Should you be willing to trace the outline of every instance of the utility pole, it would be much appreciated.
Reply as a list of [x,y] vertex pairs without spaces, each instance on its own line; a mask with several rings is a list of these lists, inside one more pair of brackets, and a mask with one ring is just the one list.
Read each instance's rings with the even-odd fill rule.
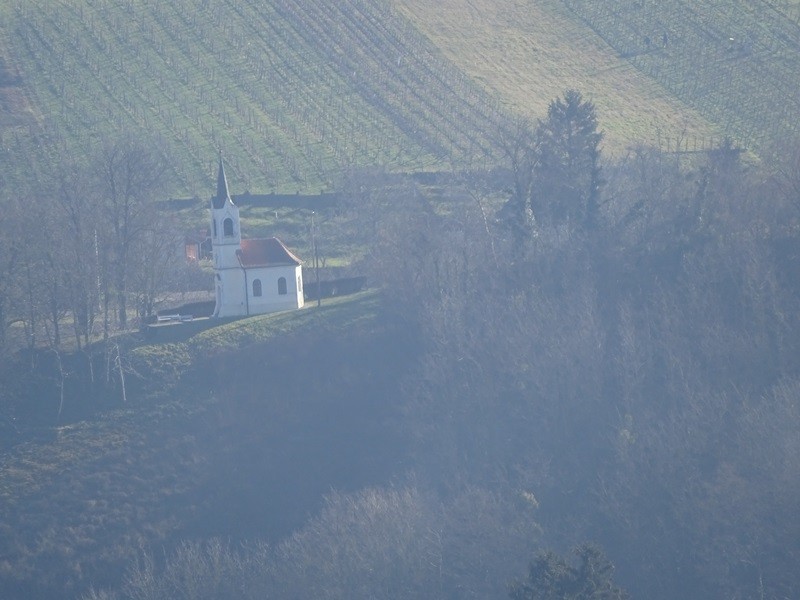
[[317,296],[317,307],[321,307],[321,292],[319,276],[318,259],[318,255],[315,231],[315,223],[314,219],[315,215],[315,211],[311,211],[311,231],[314,260],[314,269],[316,286]]

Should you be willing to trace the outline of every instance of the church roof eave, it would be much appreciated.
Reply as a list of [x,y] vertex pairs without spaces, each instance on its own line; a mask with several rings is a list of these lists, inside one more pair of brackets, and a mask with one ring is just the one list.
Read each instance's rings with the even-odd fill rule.
[[293,253],[279,240],[275,237],[263,239],[243,239],[241,245],[241,265],[248,268],[285,266],[294,267],[302,265],[302,261]]

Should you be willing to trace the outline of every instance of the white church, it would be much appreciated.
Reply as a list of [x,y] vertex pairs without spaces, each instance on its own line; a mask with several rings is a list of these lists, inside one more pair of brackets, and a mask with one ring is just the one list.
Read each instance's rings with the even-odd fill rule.
[[230,197],[222,158],[220,156],[216,195],[211,200],[211,230],[216,302],[213,317],[247,316],[302,308],[304,304],[301,261],[278,238],[254,239],[241,239],[239,210]]

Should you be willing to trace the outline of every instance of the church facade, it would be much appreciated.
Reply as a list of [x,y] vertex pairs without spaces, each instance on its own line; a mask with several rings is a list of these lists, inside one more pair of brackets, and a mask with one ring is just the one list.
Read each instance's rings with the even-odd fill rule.
[[241,234],[239,211],[230,196],[223,162],[220,157],[216,194],[211,201],[211,234],[213,262],[215,277],[215,304],[214,317],[247,316],[302,308],[304,304],[302,273],[302,262],[278,238],[254,239],[242,239]]

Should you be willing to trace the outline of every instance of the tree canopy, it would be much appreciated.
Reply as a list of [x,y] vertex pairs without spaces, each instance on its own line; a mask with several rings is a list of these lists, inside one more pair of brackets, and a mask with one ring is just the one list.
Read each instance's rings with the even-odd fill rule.
[[534,187],[532,199],[533,210],[536,217],[549,224],[568,222],[578,227],[595,227],[599,203],[601,182],[599,160],[602,135],[598,130],[596,111],[593,103],[584,99],[578,91],[568,89],[562,98],[555,99],[550,103],[546,119],[540,122],[536,130],[538,153],[537,161],[534,167]]
[[591,544],[584,544],[572,550],[578,561],[577,566],[552,551],[541,553],[530,565],[527,579],[512,585],[510,592],[511,600],[625,600],[629,597],[627,592],[615,585],[612,580],[614,567],[599,547]]

